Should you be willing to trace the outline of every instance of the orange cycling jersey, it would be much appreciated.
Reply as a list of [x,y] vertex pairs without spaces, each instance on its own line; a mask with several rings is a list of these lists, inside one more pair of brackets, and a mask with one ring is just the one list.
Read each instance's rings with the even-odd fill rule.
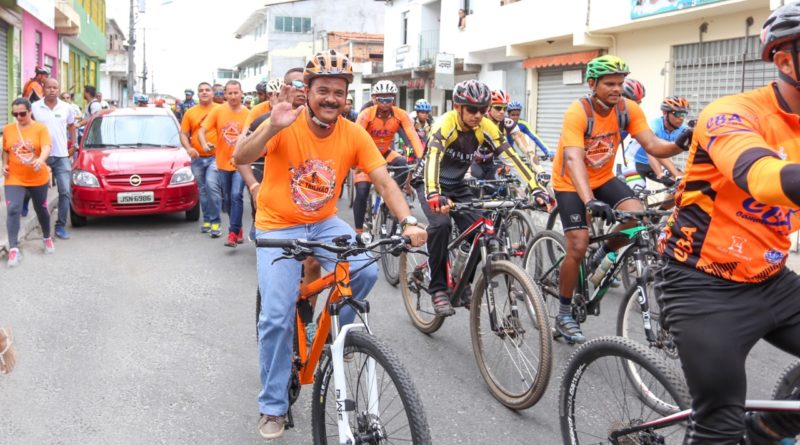
[[677,198],[675,209],[659,239],[658,248],[662,254],[714,276],[732,281],[756,283],[767,279],[783,269],[790,246],[789,234],[799,229],[797,210],[800,206],[800,187],[796,180],[800,172],[800,127],[797,115],[791,113],[774,84],[752,91],[719,99],[707,106],[699,116],[687,164],[686,173]]
[[377,116],[378,105],[365,108],[359,115],[356,122],[366,129],[386,160],[390,162],[400,155],[391,149],[391,145],[393,141],[395,134],[399,132],[401,137],[406,144],[412,147],[417,158],[420,159],[423,155],[422,145],[408,114],[403,110],[397,107],[392,106],[389,118],[385,120]]
[[[596,189],[615,177],[614,166],[614,159],[620,140],[620,130],[617,115],[612,109],[605,117],[595,112],[591,136],[587,139],[585,134],[588,123],[586,114],[580,100],[575,100],[565,113],[562,132],[553,164],[553,170],[552,174],[553,186],[556,191],[576,191],[566,165],[565,147],[572,147],[584,148],[585,152],[584,160],[591,189]],[[628,130],[631,135],[635,135],[650,128],[645,116],[639,106],[631,100],[625,99],[630,119]]]

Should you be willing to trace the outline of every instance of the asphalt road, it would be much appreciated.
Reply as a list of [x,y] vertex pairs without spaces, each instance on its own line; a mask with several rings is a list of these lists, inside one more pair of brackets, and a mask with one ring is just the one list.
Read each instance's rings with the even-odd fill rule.
[[[198,224],[184,222],[181,214],[149,217],[94,219],[84,228],[71,230],[72,240],[56,242],[57,253],[46,257],[35,233],[23,245],[24,263],[13,271],[0,266],[0,325],[14,325],[18,344],[19,366],[12,374],[0,377],[0,444],[254,444],[263,442],[257,432],[259,383],[254,322],[255,254],[249,243],[232,250],[198,232]],[[423,401],[436,444],[561,444],[556,405],[561,369],[573,347],[560,343],[554,344],[555,366],[547,393],[537,405],[520,413],[506,409],[491,397],[476,367],[470,341],[467,313],[461,310],[431,337],[419,333],[409,322],[398,290],[380,278],[372,293],[371,325],[376,333],[400,356],[414,379]],[[759,344],[748,362],[750,398],[767,398],[778,375],[790,359],[769,345]],[[275,443],[288,444],[310,443],[310,387],[305,387],[294,409],[296,426]],[[618,295],[610,295],[601,317],[591,317],[584,327],[589,337],[612,333]],[[349,209],[341,214],[348,222],[352,217]]]

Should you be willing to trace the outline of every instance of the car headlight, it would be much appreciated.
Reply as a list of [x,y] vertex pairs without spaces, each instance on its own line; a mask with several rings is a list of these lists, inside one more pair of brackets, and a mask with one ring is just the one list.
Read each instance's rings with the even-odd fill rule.
[[192,172],[190,167],[183,167],[174,172],[171,179],[170,183],[171,185],[188,183],[194,180],[194,176]]
[[74,185],[85,187],[98,188],[100,187],[99,181],[95,175],[87,171],[78,169],[72,172],[72,181]]

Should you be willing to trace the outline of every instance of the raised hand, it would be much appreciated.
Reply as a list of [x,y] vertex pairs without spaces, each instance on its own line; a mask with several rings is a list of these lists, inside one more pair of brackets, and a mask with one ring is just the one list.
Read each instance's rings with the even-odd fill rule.
[[290,126],[304,110],[305,106],[301,106],[296,109],[292,109],[292,104],[289,100],[289,93],[293,87],[290,85],[283,85],[279,93],[277,102],[272,109],[270,119],[270,124],[276,128],[281,129]]

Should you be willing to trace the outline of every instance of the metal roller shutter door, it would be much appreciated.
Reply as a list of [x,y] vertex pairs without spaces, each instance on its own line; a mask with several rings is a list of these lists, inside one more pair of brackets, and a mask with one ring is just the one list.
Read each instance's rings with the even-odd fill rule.
[[[691,109],[690,118],[696,118],[702,109],[714,100],[723,96],[751,90],[766,85],[777,77],[777,71],[772,63],[763,62],[760,58],[760,43],[758,37],[754,36],[747,39],[746,57],[744,38],[707,42],[693,44],[674,46],[673,51],[674,95],[685,97],[690,101]],[[673,160],[682,167],[685,163],[686,155],[681,154]]]
[[6,125],[8,122],[8,116],[9,112],[8,107],[8,91],[9,87],[8,76],[7,36],[8,26],[5,22],[0,21],[0,104],[0,125]]
[[[564,114],[571,103],[588,92],[588,87],[585,83],[570,85],[563,84],[563,76],[564,68],[555,70],[539,70],[538,75],[538,86],[537,109],[535,128],[537,133],[549,148],[554,151],[557,147],[562,127]],[[579,67],[571,67],[565,71],[581,70],[583,76],[583,66]]]

